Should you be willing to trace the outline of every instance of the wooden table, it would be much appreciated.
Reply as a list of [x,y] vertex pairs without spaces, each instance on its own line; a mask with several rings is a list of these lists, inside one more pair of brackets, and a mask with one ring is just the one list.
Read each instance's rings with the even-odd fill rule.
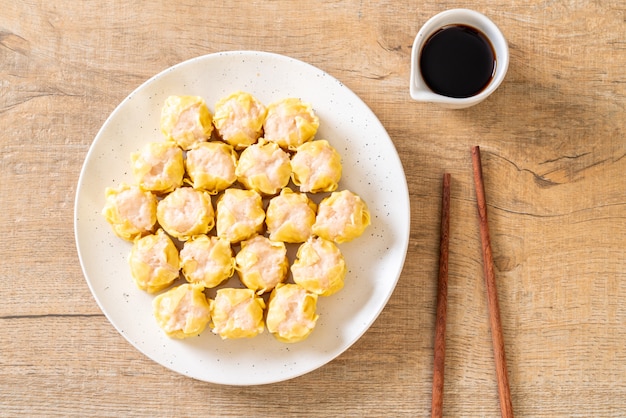
[[[0,416],[426,416],[430,415],[441,185],[443,172],[452,173],[451,232],[444,416],[499,416],[498,396],[485,293],[470,148],[480,144],[513,406],[517,416],[550,417],[614,417],[626,415],[626,4],[619,0],[563,2],[505,1],[446,2],[386,1],[201,2],[197,1],[97,2],[1,0],[0,5],[0,171],[0,259]],[[212,52],[244,49],[276,52],[309,62],[341,80],[371,107],[391,135],[404,165],[411,195],[411,236],[405,268],[390,302],[368,332],[344,354],[318,370],[286,382],[254,387],[227,387],[195,381],[164,369],[133,348],[108,322],[91,295],[80,268],[73,233],[74,198],[80,169],[93,138],[111,111],[131,91],[154,74],[183,60]],[[484,103],[466,110],[450,110],[410,101],[408,90],[410,49],[419,27],[434,13],[463,5],[485,13],[499,25],[510,43],[511,62],[507,78],[497,92]]]

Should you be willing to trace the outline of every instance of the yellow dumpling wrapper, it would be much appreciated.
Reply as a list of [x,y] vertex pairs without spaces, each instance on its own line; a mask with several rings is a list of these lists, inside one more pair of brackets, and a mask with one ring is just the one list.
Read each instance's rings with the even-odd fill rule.
[[319,205],[316,221],[312,228],[313,235],[314,234],[337,243],[349,242],[361,235],[370,223],[370,214],[364,201],[357,195],[348,190],[344,190],[339,192],[334,192],[328,197],[322,200]]
[[206,191],[214,195],[224,190],[232,185],[238,179],[235,172],[238,157],[232,146],[219,142],[204,142],[194,145],[186,154],[185,165],[192,187]]
[[265,217],[262,199],[260,194],[252,190],[248,190],[229,188],[219,197],[216,206],[216,224],[217,236],[227,240],[232,243],[236,243],[248,239],[258,233],[262,233]]
[[212,288],[217,286],[229,278],[234,274],[235,259],[229,242],[214,236],[198,235],[185,242],[183,247],[180,252],[180,263],[183,275],[188,282],[202,285],[207,288]]
[[313,139],[319,127],[319,119],[313,110],[310,104],[304,102],[297,98],[287,98],[268,105],[267,110],[267,115],[264,124],[264,138],[269,141],[277,143],[281,147],[285,149],[294,150],[302,144]]
[[303,144],[297,147],[295,155],[291,158],[292,179],[295,185],[299,186],[301,192],[309,192],[313,193],[324,192],[331,192],[336,190],[342,174],[341,155],[325,140],[315,140]]
[[181,339],[199,335],[206,327],[210,321],[210,302],[203,292],[203,286],[190,284],[182,284],[167,291],[155,297],[153,301],[153,313],[158,325],[169,337]]
[[256,336],[264,331],[264,315],[265,303],[263,299],[255,295],[254,291],[250,289],[222,288],[217,291],[216,295],[211,307],[211,313],[213,332],[217,334],[223,339],[251,338]]
[[136,181],[142,189],[152,191],[156,193],[167,193],[182,185],[185,171],[183,159],[183,151],[174,142],[158,142],[148,143],[143,146],[140,151],[131,154],[131,160],[133,175]]
[[266,237],[261,235],[256,236],[241,243],[241,249],[235,258],[236,262],[236,269],[241,281],[245,286],[258,294],[262,294],[273,289],[279,283],[283,282],[286,278],[289,266],[286,247],[284,243],[273,241]]
[[148,235],[139,239],[134,242],[129,258],[129,263],[132,277],[136,283],[137,287],[150,293],[155,293],[171,285],[179,276],[179,254],[175,245],[163,230],[159,229],[154,235]]
[[344,279],[347,273],[347,269],[344,258],[339,249],[333,242],[320,237],[311,237],[297,249],[297,258],[291,267],[294,282],[300,285],[305,289],[321,296],[329,296],[337,292],[343,288],[344,284]]
[[157,210],[157,198],[151,192],[142,190],[137,186],[132,186],[123,184],[116,188],[108,187],[105,191],[105,206],[103,207],[102,214],[106,220],[111,226],[114,233],[119,237],[129,241],[151,233],[153,230],[157,220],[156,214]]
[[280,283],[272,292],[269,299],[266,320],[266,325],[269,332],[273,334],[275,338],[282,342],[293,343],[301,341],[307,338],[311,333],[315,327],[318,317],[316,310],[318,295],[307,290],[296,284],[284,284]]
[[289,156],[286,152],[281,149],[277,144],[262,140],[258,143],[250,146],[241,153],[236,170],[236,174],[239,181],[247,188],[258,192],[264,195],[274,195],[288,184],[291,174],[291,166]]
[[267,111],[266,107],[253,96],[247,92],[237,91],[221,99],[216,103],[213,119],[214,125],[221,139],[237,149],[243,149],[255,143],[261,135]]
[[293,192],[290,188],[284,188],[279,195],[270,200],[266,212],[266,224],[270,239],[290,243],[301,243],[307,240],[311,235],[312,227],[316,218],[316,205],[306,194]]
[[161,113],[160,124],[162,133],[165,135],[166,139],[177,143],[182,149],[187,150],[191,148],[195,143],[207,141],[211,136],[213,129],[212,116],[203,98],[198,96],[169,96],[165,101]]
[[157,209],[157,219],[161,227],[170,235],[184,241],[195,235],[205,234],[212,230],[215,224],[215,218],[210,196],[207,192],[194,189],[190,187],[182,187],[175,190],[158,202]]

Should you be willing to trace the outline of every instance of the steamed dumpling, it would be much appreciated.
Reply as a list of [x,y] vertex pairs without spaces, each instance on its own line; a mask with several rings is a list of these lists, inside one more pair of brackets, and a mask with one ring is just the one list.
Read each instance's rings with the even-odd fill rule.
[[248,288],[259,294],[272,290],[277,284],[283,282],[286,278],[289,266],[286,247],[284,243],[273,241],[266,237],[261,235],[257,235],[252,238],[241,243],[241,249],[236,256],[236,269],[242,283]]
[[241,153],[236,170],[238,180],[247,188],[258,192],[264,195],[273,195],[288,184],[291,174],[290,156],[275,143],[261,141],[261,142],[250,146]]
[[297,98],[287,98],[268,105],[267,115],[264,124],[264,138],[268,141],[274,142],[284,149],[294,150],[302,144],[314,138],[319,126],[319,119],[312,109],[311,105],[302,101]]
[[213,228],[215,223],[214,212],[211,202],[210,196],[207,192],[196,190],[190,187],[182,187],[175,190],[160,201],[157,206],[157,219],[161,227],[169,234],[183,241],[189,239],[192,235],[206,234]]
[[269,332],[273,334],[275,338],[282,342],[291,343],[302,341],[308,337],[315,327],[318,316],[316,313],[317,295],[306,290],[300,286],[295,284],[284,284],[280,283],[272,292],[268,304],[266,323]]
[[290,188],[284,188],[279,195],[271,199],[268,205],[266,213],[266,224],[270,239],[290,243],[300,243],[306,241],[311,234],[312,227],[316,218],[316,205],[306,194],[293,192]]
[[223,288],[218,290],[211,308],[211,313],[213,332],[217,334],[223,339],[251,338],[263,332],[264,328],[264,317],[265,301],[260,297],[256,296],[253,290],[249,289]]
[[129,258],[129,262],[131,273],[137,287],[150,293],[155,293],[171,285],[179,276],[179,255],[176,246],[164,231],[160,229],[153,235],[148,235],[137,240],[133,245]]
[[203,98],[198,96],[169,96],[166,100],[162,109],[160,123],[162,132],[165,136],[167,140],[177,143],[182,149],[187,150],[191,148],[195,143],[206,142],[210,137],[213,130],[212,116]]
[[198,235],[185,242],[183,247],[180,252],[180,262],[183,274],[188,282],[193,283],[200,284],[207,288],[214,288],[233,275],[235,262],[230,244],[228,241],[214,236]]
[[262,199],[259,193],[252,190],[247,190],[230,188],[224,191],[218,200],[216,207],[216,224],[217,236],[227,240],[232,243],[236,243],[249,238],[258,233],[262,232],[265,216]]
[[237,155],[232,146],[219,142],[205,142],[194,145],[186,154],[185,166],[193,188],[205,190],[211,194],[216,194],[231,186],[237,179],[235,171],[237,163]]
[[137,186],[131,186],[124,184],[116,188],[109,187],[105,191],[105,197],[106,201],[102,213],[105,218],[112,228],[114,233],[121,238],[132,241],[139,237],[143,236],[152,232],[157,220],[156,214],[157,204],[157,199],[151,192],[143,190]]
[[169,337],[181,339],[199,335],[206,327],[210,320],[210,302],[203,292],[203,285],[183,284],[159,295],[153,300],[153,312],[158,325]]
[[292,179],[295,184],[300,187],[300,192],[309,192],[313,193],[324,192],[331,192],[336,190],[342,174],[341,158],[338,152],[325,140],[316,140],[300,145],[296,150],[296,154],[291,158]]
[[298,249],[297,254],[297,258],[291,267],[294,282],[309,291],[322,296],[329,296],[337,292],[343,288],[347,269],[344,258],[339,249],[333,242],[320,237],[312,237],[304,243]]
[[131,158],[133,175],[136,181],[142,189],[152,191],[156,193],[167,193],[182,185],[184,172],[183,152],[174,142],[160,142],[148,143],[142,147],[140,151],[131,154]]
[[261,135],[264,121],[267,111],[264,105],[249,93],[238,91],[227,96],[219,100],[216,104],[213,119],[215,127],[222,140],[231,145],[237,149],[242,149],[255,143]]
[[316,221],[312,228],[313,234],[338,243],[348,242],[361,235],[370,223],[370,214],[364,201],[357,195],[348,190],[344,190],[340,192],[334,192],[319,203]]

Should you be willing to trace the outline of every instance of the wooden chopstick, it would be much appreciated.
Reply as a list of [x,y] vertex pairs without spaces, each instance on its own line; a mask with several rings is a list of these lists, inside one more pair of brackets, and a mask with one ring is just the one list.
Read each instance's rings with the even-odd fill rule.
[[489,233],[486,203],[479,146],[475,146],[471,149],[478,210],[480,223],[480,231],[482,247],[485,280],[492,338],[498,385],[501,414],[502,417],[513,418],[513,412],[509,386],[505,356],[505,351],[498,300],[495,281],[495,273]]
[[443,177],[442,206],[441,220],[439,269],[437,299],[437,312],[435,334],[432,397],[431,418],[442,418],[444,379],[445,353],[445,337],[447,306],[448,266],[450,209],[450,189],[451,177],[449,173],[445,173]]

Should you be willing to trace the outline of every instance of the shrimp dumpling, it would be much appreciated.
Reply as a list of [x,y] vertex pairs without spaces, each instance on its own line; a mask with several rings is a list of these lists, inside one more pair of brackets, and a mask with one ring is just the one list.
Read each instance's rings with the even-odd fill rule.
[[252,190],[248,190],[229,188],[219,197],[216,207],[216,224],[217,236],[227,240],[232,243],[236,243],[249,238],[258,233],[262,233],[265,216],[262,199],[260,194]]
[[190,187],[182,187],[175,190],[160,201],[157,206],[157,219],[161,227],[170,235],[184,241],[188,239],[193,235],[206,234],[214,227],[215,221],[214,212],[211,201],[210,195],[206,192],[194,189]]
[[300,187],[300,192],[309,192],[313,193],[324,192],[331,192],[336,190],[342,174],[341,155],[325,140],[315,140],[303,144],[298,147],[295,154],[291,159],[292,179],[295,184]]
[[264,315],[265,303],[263,299],[255,294],[253,290],[249,289],[229,288],[222,288],[217,291],[216,295],[211,307],[211,313],[213,332],[218,335],[223,339],[249,338],[256,336],[264,331]]
[[136,181],[143,190],[148,190],[157,193],[168,193],[182,185],[184,172],[183,151],[173,142],[165,141],[167,142],[159,142],[147,143],[137,152],[131,153],[131,159],[133,175]]
[[237,179],[235,172],[237,161],[237,155],[232,146],[219,142],[203,142],[196,145],[186,153],[185,165],[192,187],[206,191],[213,195],[219,193],[232,185]]
[[156,214],[157,210],[157,199],[151,192],[143,190],[138,186],[123,184],[116,188],[108,187],[105,191],[105,205],[103,209],[102,214],[111,226],[114,233],[119,237],[129,241],[132,241],[142,236],[152,233],[157,220]]
[[202,285],[207,288],[212,288],[217,286],[233,275],[235,262],[229,242],[223,239],[214,236],[198,235],[185,242],[183,247],[180,252],[180,262],[183,275],[188,282]]
[[267,112],[264,124],[264,138],[268,141],[274,142],[284,149],[294,150],[302,144],[313,139],[319,127],[319,118],[314,112],[310,104],[304,102],[297,98],[286,98],[268,105]]
[[288,184],[291,174],[291,167],[289,155],[276,144],[262,140],[258,143],[250,146],[241,153],[236,170],[238,180],[248,189],[257,191],[263,195],[274,195],[280,190]]
[[248,288],[254,291],[258,294],[262,294],[273,289],[279,283],[283,282],[286,278],[289,266],[286,247],[284,243],[273,241],[266,237],[261,235],[257,235],[252,238],[241,243],[241,249],[235,258],[236,262],[236,269],[242,283]]
[[316,204],[304,193],[293,192],[290,188],[284,188],[279,195],[272,198],[269,202],[266,213],[266,224],[270,239],[290,243],[301,243],[307,240],[311,234],[312,226],[315,222],[316,216]]
[[296,284],[284,284],[280,283],[272,292],[268,304],[266,323],[269,332],[273,334],[275,338],[282,342],[291,343],[302,341],[308,337],[315,327],[318,317],[316,310],[318,295],[308,291],[302,287]]
[[263,124],[267,111],[266,107],[253,96],[247,92],[238,91],[227,96],[219,100],[215,106],[215,112],[213,118],[214,125],[219,135],[223,141],[231,145],[236,149],[243,149],[255,143],[262,134]]
[[370,214],[365,203],[359,196],[348,190],[344,190],[339,192],[334,192],[328,197],[322,200],[319,205],[316,221],[312,228],[313,235],[314,234],[339,244],[340,243],[351,241],[361,235],[370,223]]
[[190,284],[182,284],[167,291],[157,296],[153,301],[153,313],[158,325],[169,337],[181,339],[199,335],[206,327],[210,320],[210,302],[203,292],[203,286]]
[[146,236],[139,239],[134,242],[129,258],[129,263],[132,277],[136,283],[137,287],[150,293],[155,293],[171,285],[179,276],[179,253],[174,243],[161,228],[155,234]]
[[343,288],[347,270],[344,258],[339,249],[333,242],[320,237],[311,237],[297,249],[297,258],[291,267],[294,282],[300,285],[307,290],[321,296],[329,296],[337,292]]
[[203,98],[198,96],[169,96],[165,101],[161,114],[160,122],[161,130],[167,140],[172,141],[179,145],[184,150],[188,150],[196,143],[201,142],[205,142],[210,138],[213,131],[212,115],[209,110]]

